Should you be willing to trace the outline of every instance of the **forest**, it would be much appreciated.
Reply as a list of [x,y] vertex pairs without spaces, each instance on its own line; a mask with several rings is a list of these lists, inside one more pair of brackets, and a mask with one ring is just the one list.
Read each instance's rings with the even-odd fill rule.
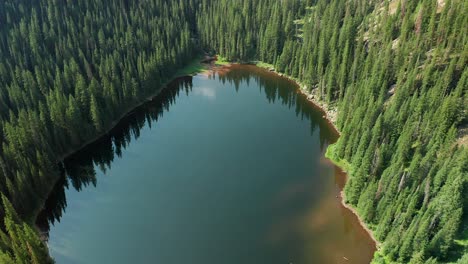
[[34,220],[60,175],[60,162],[68,154],[107,131],[130,109],[158,91],[186,64],[203,52],[222,55],[230,61],[244,63],[258,61],[270,64],[276,70],[300,81],[304,87],[338,112],[336,124],[341,133],[341,139],[326,152],[330,158],[347,170],[350,177],[345,189],[346,202],[354,206],[382,245],[374,258],[374,263],[468,263],[468,66],[468,4],[462,0],[422,0],[418,1],[378,0],[237,0],[166,0],[136,1],[46,0],[42,1],[6,0],[0,2],[0,157],[0,190],[2,197],[0,239],[0,263],[53,263],[34,226]]

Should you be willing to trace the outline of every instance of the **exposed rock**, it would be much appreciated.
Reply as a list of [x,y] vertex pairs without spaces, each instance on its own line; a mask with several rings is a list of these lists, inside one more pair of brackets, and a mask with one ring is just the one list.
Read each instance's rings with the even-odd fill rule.
[[333,106],[329,105],[325,102],[322,99],[318,94],[319,90],[318,85],[314,85],[310,91],[307,86],[301,83],[297,80],[288,76],[288,75],[281,73],[275,71],[277,70],[270,68],[266,70],[274,72],[280,76],[283,76],[293,81],[300,87],[299,91],[306,96],[307,100],[311,101],[313,103],[321,109],[327,114],[324,116],[334,128],[339,135],[340,133],[336,126],[337,116],[337,109]]
[[458,132],[457,143],[458,145],[468,147],[468,124],[465,124],[465,125],[459,128]]
[[438,7],[437,10],[438,13],[442,12],[443,9],[445,5],[445,0],[437,0]]
[[390,88],[389,92],[388,90],[388,95],[392,96],[393,95],[394,95],[396,88],[396,84],[393,84]]
[[397,38],[393,40],[392,43],[392,49],[395,50],[398,46],[399,42],[399,38]]

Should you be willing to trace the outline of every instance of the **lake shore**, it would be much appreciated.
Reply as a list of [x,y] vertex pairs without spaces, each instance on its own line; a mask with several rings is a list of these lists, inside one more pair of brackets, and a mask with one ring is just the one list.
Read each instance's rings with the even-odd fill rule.
[[[260,62],[253,63],[254,64],[260,67],[268,70],[273,73],[286,78],[294,82],[299,87],[299,91],[307,97],[307,100],[311,102],[326,114],[322,117],[327,120],[331,127],[333,127],[337,134],[340,136],[341,134],[336,125],[337,117],[337,111],[336,107],[333,107],[322,101],[317,95],[317,94],[308,90],[306,85],[302,83],[298,80],[285,74],[276,71],[272,65]],[[340,192],[340,198],[342,206],[349,210],[353,214],[356,216],[359,222],[362,227],[368,234],[375,244],[378,252],[379,251],[381,244],[375,237],[372,231],[362,219],[356,209],[351,205],[346,203],[346,198],[345,193],[343,188]],[[326,156],[330,161],[338,167],[345,172],[346,182],[348,179],[348,175],[344,168],[337,162],[330,157]]]
[[[208,257],[192,263],[206,263],[206,259],[213,259],[210,248],[219,248],[218,252],[231,252],[234,259],[247,257],[245,263],[250,263],[251,254],[243,250],[256,247],[261,240],[259,259],[280,259],[297,263],[321,259],[316,263],[330,263],[344,261],[346,257],[350,263],[370,263],[376,246],[353,214],[341,205],[338,195],[346,177],[322,155],[327,145],[336,142],[337,135],[323,118],[323,114],[298,91],[298,87],[287,79],[255,66],[235,64],[227,67],[216,67],[213,72],[179,79],[169,85],[151,102],[135,110],[99,141],[65,160],[65,165],[71,176],[60,179],[39,218],[45,220],[55,216],[60,217],[60,224],[50,225],[48,245],[57,262],[85,262],[89,259],[103,259],[113,255],[112,246],[127,244],[131,250],[118,253],[123,264],[128,257],[137,255],[158,257],[160,250],[143,253],[132,247],[134,241],[153,240],[151,230],[174,230],[173,235],[184,239],[186,232],[204,230],[203,234],[211,238],[205,242],[195,237],[190,242],[193,253]],[[235,247],[214,244],[208,247],[210,241],[217,241],[220,234],[239,245]],[[173,259],[177,256],[178,241],[168,243],[168,258]],[[181,232],[182,219],[191,219],[202,219]],[[75,253],[64,255],[60,249],[67,244]],[[126,238],[120,241],[101,235],[100,232]],[[88,239],[106,247],[88,245]],[[229,149],[229,155],[215,155]],[[165,238],[158,236],[159,242],[165,244]],[[167,207],[167,200],[171,200],[175,203]],[[224,234],[227,225],[231,231]],[[209,216],[216,211],[216,217]],[[140,214],[138,219],[131,217]]]
[[340,192],[340,198],[342,206],[344,207],[353,213],[359,220],[359,222],[363,228],[369,235],[376,245],[378,251],[381,245],[381,244],[375,237],[372,230],[370,229],[360,217],[356,209],[349,204],[345,203],[346,197],[343,189]]
[[[107,134],[125,117],[129,115],[137,108],[152,100],[160,94],[162,90],[166,88],[168,84],[179,78],[188,76],[192,76],[209,70],[210,68],[209,64],[206,63],[206,58],[200,58],[193,61],[186,65],[184,69],[179,70],[170,80],[165,83],[157,90],[127,109],[116,119],[112,122],[100,133],[90,139],[86,141],[78,147],[70,150],[58,157],[57,162],[61,162],[68,157],[81,150],[93,143],[103,136]],[[198,67],[193,65],[198,63]]]
[[287,79],[295,83],[299,87],[298,91],[302,94],[306,96],[307,100],[324,113],[323,118],[327,120],[329,124],[333,128],[337,135],[342,135],[336,125],[337,119],[337,111],[336,107],[330,105],[320,99],[317,93],[318,89],[317,87],[311,91],[309,91],[308,87],[299,80],[283,73],[279,72],[275,69],[273,65],[262,62],[255,61],[243,63],[244,62],[238,63],[230,62],[223,58],[218,58],[218,56],[215,56],[210,60],[211,64],[207,70],[213,72],[219,71],[223,71],[227,69],[232,65],[236,64],[243,65],[254,65],[260,68],[262,68],[274,74]]
[[342,135],[336,125],[337,119],[337,108],[323,101],[318,95],[318,88],[316,88],[309,90],[307,86],[299,80],[283,73],[279,72],[275,69],[273,65],[261,62],[254,62],[250,63],[257,66],[268,70],[282,77],[284,77],[294,82],[299,87],[299,91],[306,96],[308,100],[325,113],[324,117],[333,128],[338,135]]
[[[100,133],[85,142],[78,147],[71,150],[61,155],[57,159],[58,163],[63,162],[63,160],[93,143],[103,136],[109,133],[114,127],[118,125],[121,120],[132,113],[134,109],[139,107],[152,100],[160,94],[162,90],[166,88],[168,84],[178,78],[191,75],[202,74],[212,74],[221,71],[228,71],[231,65],[236,64],[237,63],[224,62],[217,64],[215,60],[207,60],[206,57],[202,60],[198,59],[198,63],[203,66],[190,73],[185,72],[177,74],[153,93],[146,97],[130,108],[125,110],[119,118],[112,122]],[[271,65],[262,64],[258,65],[254,63],[249,63],[265,69],[272,73],[292,81],[299,87],[298,91],[304,95],[308,101],[321,110],[324,114],[323,116],[338,135],[342,135],[341,134],[336,125],[337,109],[322,101],[320,99],[315,93],[308,91],[307,87],[297,79],[288,76],[282,73],[277,72]],[[352,213],[356,216],[360,224],[374,242],[378,251],[380,244],[380,242],[376,240],[371,229],[362,220],[355,208],[350,205],[345,203],[345,195],[342,189],[340,193],[341,204]],[[47,197],[46,197],[41,208],[34,212],[32,220],[35,221],[43,208]],[[52,191],[56,184],[55,181],[50,187],[48,194]],[[336,164],[336,162],[329,158],[332,162]]]
[[[176,72],[176,73],[172,78],[151,94],[140,100],[134,105],[125,110],[118,118],[113,121],[105,128],[99,133],[89,139],[85,141],[77,147],[71,149],[60,155],[56,159],[56,163],[62,163],[65,159],[83,149],[92,144],[98,140],[105,135],[111,132],[122,120],[124,118],[129,115],[137,108],[152,100],[160,94],[162,90],[166,88],[168,84],[179,78],[187,76],[192,76],[209,70],[210,66],[205,63],[206,57],[194,59],[190,62],[182,69]],[[28,221],[38,230],[41,230],[36,224],[36,222],[40,212],[44,209],[45,203],[57,183],[59,179],[58,177],[48,188],[46,196],[42,202],[42,206],[36,209],[31,215]]]

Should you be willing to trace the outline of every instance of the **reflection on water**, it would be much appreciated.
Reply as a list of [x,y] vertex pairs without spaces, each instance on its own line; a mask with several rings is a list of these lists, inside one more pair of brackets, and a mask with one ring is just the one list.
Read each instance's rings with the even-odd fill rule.
[[[294,112],[297,119],[309,125],[309,138],[316,138],[320,155],[311,151],[289,148],[292,134],[288,135],[288,128],[281,127],[281,120],[260,121],[252,120],[249,127],[239,127],[237,134],[244,133],[246,129],[255,129],[255,125],[272,126],[273,131],[266,130],[265,138],[277,137],[278,146],[270,149],[266,146],[249,143],[237,151],[258,152],[259,161],[249,164],[238,164],[240,170],[251,171],[261,179],[270,176],[269,182],[251,183],[254,192],[264,187],[262,191],[273,195],[257,193],[257,197],[271,197],[261,203],[261,207],[268,203],[268,211],[273,215],[265,215],[265,219],[252,219],[252,230],[265,229],[260,238],[266,249],[250,259],[264,259],[264,255],[270,255],[271,259],[289,261],[290,256],[295,256],[297,263],[340,263],[345,253],[352,263],[362,263],[368,261],[372,255],[374,247],[352,214],[341,206],[337,194],[344,184],[344,176],[340,171],[333,172],[334,168],[322,155],[328,145],[336,140],[337,135],[331,126],[322,117],[323,113],[305,99],[289,80],[252,66],[232,66],[231,70],[204,76],[198,75],[196,87],[192,77],[179,78],[173,82],[151,101],[136,109],[129,114],[109,133],[65,160],[62,165],[63,177],[57,182],[37,220],[38,226],[46,232],[64,216],[67,206],[67,192],[70,187],[79,192],[87,188],[96,188],[100,180],[97,175],[112,173],[115,158],[125,158],[125,150],[140,138],[142,131],[154,127],[176,104],[180,97],[200,96],[213,103],[226,97],[212,81],[216,81],[225,86],[232,86],[239,95],[241,89],[254,89],[258,87],[262,96],[272,105],[281,105]],[[255,103],[251,105],[239,105],[239,115],[248,115],[249,111],[266,111],[259,101],[257,109]],[[248,207],[232,209],[249,212],[249,205],[242,202],[231,201],[231,206]],[[292,159],[283,166],[277,166],[278,162],[283,162],[285,158],[276,152],[283,152]],[[282,186],[280,191],[269,191],[268,184]],[[336,178],[316,180],[321,175],[329,175],[330,171]],[[235,186],[235,178],[226,177],[222,180]],[[301,160],[316,160],[317,164],[309,165]],[[270,168],[260,167],[255,169],[255,164],[269,164]],[[216,195],[222,197],[223,193],[213,192],[209,194],[216,200]],[[185,205],[189,208],[200,206],[200,202],[194,201],[193,205]],[[219,111],[235,111],[236,108],[226,110],[222,104]],[[349,245],[350,240],[360,239],[355,245]],[[264,226],[260,228],[256,222],[261,220]],[[284,178],[293,175],[289,183]],[[220,231],[213,227],[214,232],[219,236]],[[266,163],[260,163],[263,155]],[[214,154],[206,153],[208,159]],[[320,168],[315,172],[309,168]],[[240,185],[246,192],[248,187]],[[275,135],[282,129],[283,134]],[[244,249],[237,248],[240,253]],[[232,172],[226,171],[226,176]],[[179,165],[175,161],[173,166]],[[294,139],[300,143],[300,139]],[[317,186],[318,182],[323,186]]]
[[175,103],[176,99],[181,92],[188,94],[192,89],[192,77],[188,76],[179,78],[171,83],[149,102],[137,108],[124,117],[110,133],[102,137],[95,142],[67,158],[66,158],[61,167],[63,176],[59,179],[49,196],[42,211],[39,215],[37,221],[37,225],[43,232],[47,234],[50,228],[50,224],[53,224],[60,219],[67,206],[65,191],[71,185],[75,190],[79,191],[91,185],[96,186],[97,182],[96,175],[96,168],[104,172],[111,168],[115,156],[121,157],[123,151],[134,140],[138,140],[140,134],[140,130],[147,125],[150,127],[169,110],[170,106]]

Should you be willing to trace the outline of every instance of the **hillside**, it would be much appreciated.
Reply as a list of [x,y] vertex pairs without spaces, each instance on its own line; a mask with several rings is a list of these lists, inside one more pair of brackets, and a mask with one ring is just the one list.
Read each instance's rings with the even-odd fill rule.
[[337,143],[328,150],[329,157],[347,168],[350,179],[345,188],[346,202],[355,208],[382,244],[374,262],[424,263],[454,262],[468,251],[468,154],[466,130],[468,123],[468,4],[462,0],[383,1],[307,0],[189,0],[115,1],[106,4],[89,0],[48,0],[39,2],[6,0],[0,3],[0,191],[4,196],[0,217],[7,219],[0,236],[0,260],[4,263],[46,263],[48,254],[30,225],[59,174],[61,158],[107,130],[123,114],[160,88],[201,50],[222,55],[229,60],[238,62],[261,61],[273,65],[276,70],[300,81],[306,89],[338,113],[336,124],[342,135]]
[[[467,209],[468,153],[462,132],[467,122],[468,88],[467,51],[467,4],[463,1],[390,1],[333,1],[257,1],[257,5],[244,1],[237,1],[235,5],[227,1],[205,2],[203,11],[197,19],[207,49],[211,47],[232,60],[246,61],[253,57],[274,65],[277,70],[300,80],[308,90],[333,107],[337,107],[339,115],[336,124],[342,133],[338,143],[329,149],[328,154],[334,160],[348,168],[351,178],[345,189],[348,204],[353,205],[383,245],[374,262],[394,261],[403,263],[440,262],[456,260],[466,250]],[[293,34],[295,27],[293,21],[302,21],[301,35]],[[244,51],[238,46],[251,48]],[[271,9],[261,9],[268,5]]]

